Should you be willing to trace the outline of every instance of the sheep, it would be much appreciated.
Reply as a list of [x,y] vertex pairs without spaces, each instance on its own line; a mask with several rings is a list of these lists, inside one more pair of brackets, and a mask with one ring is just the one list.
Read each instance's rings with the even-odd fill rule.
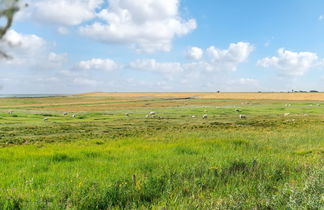
[[69,114],[66,112],[64,112],[63,115],[66,116]]
[[284,116],[286,117],[290,115],[290,113],[285,113]]
[[72,118],[74,118],[78,115],[74,114],[73,113]]
[[241,110],[239,109],[234,110],[237,112],[241,112]]
[[13,111],[9,111],[8,114],[12,115],[13,113]]
[[194,115],[192,115],[192,118],[196,118],[196,116]]
[[156,114],[156,113],[152,111],[148,114],[152,116]]
[[246,115],[241,115],[243,114],[239,115],[239,118],[242,119],[246,119]]
[[129,113],[125,113],[125,115],[127,118],[130,114]]
[[45,118],[42,120],[47,121],[48,121],[48,118]]
[[205,113],[202,118],[205,119],[209,118],[208,117],[207,113],[206,115]]
[[153,118],[157,117],[155,112],[151,111],[147,116],[146,114],[146,118]]

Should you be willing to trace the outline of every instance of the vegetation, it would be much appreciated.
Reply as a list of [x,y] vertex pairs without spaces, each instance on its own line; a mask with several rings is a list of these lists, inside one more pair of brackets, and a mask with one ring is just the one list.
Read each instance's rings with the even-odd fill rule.
[[[324,146],[324,134],[323,125],[324,119],[322,102],[308,101],[253,100],[176,98],[172,99],[139,97],[74,96],[70,97],[0,99],[0,209],[119,209],[123,208],[188,209],[324,209],[324,166],[323,162]],[[155,117],[144,117],[151,111],[157,112]],[[247,115],[247,119],[239,119],[239,114]],[[202,119],[202,115],[208,113],[208,119]]]

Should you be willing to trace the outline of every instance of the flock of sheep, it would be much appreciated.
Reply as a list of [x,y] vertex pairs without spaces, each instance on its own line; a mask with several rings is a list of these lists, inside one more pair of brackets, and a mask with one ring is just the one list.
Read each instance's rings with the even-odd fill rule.
[[[149,118],[160,118],[162,117],[158,117],[156,114],[156,112],[153,112],[153,111],[149,113],[144,117]],[[208,117],[207,110],[204,110],[205,114],[203,114],[202,119],[208,119]],[[247,117],[246,115],[240,114],[239,117],[241,119],[246,119]],[[241,112],[242,111],[238,109],[234,110],[237,112]],[[192,115],[192,118],[196,118],[197,117],[196,115]],[[128,113],[124,114],[128,117],[130,114]]]
[[[157,118],[161,119],[162,118],[155,113],[157,112],[151,111],[144,117],[149,118]],[[208,117],[207,110],[204,110],[204,113],[206,113],[202,115],[202,119],[208,119]],[[247,119],[247,116],[243,114],[239,114],[239,119]],[[239,109],[235,109],[235,112],[239,113],[243,112]],[[284,113],[284,117],[287,117],[291,114],[289,113]],[[286,107],[290,107],[293,105],[289,104],[285,104],[284,106]],[[78,116],[76,114],[72,114],[71,117],[74,118]],[[64,112],[63,115],[66,116],[70,113],[67,112]],[[125,116],[128,117],[130,116],[130,113],[125,113]],[[8,114],[12,115],[13,113],[13,111],[8,111]],[[307,105],[310,106],[322,106],[319,104],[315,104],[317,105]],[[44,121],[48,121],[50,119],[46,118],[43,118]],[[197,118],[197,116],[196,115],[192,115],[192,118]]]

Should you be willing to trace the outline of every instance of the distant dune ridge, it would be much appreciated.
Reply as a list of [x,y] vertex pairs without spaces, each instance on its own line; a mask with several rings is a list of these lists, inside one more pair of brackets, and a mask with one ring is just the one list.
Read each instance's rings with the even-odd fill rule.
[[324,100],[324,93],[254,93],[224,92],[220,93],[214,92],[183,92],[179,93],[173,92],[166,93],[160,92],[162,93],[144,92],[146,93],[136,92],[131,93],[129,92],[95,92],[91,93],[78,94],[77,96],[94,96],[98,97],[102,96],[109,97],[145,97],[168,98],[187,98],[210,99],[253,99],[268,100],[266,99],[273,100],[299,100],[320,101]]

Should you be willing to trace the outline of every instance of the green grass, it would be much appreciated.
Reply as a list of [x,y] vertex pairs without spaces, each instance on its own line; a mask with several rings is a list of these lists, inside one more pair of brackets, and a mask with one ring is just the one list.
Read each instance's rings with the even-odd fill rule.
[[[62,112],[46,110],[17,110],[11,115],[6,112],[0,113],[0,209],[129,209],[134,208],[177,209],[324,209],[324,166],[323,162],[324,148],[324,107],[308,106],[310,102],[290,102],[293,107],[284,107],[285,103],[273,101],[255,102],[250,100],[248,105],[238,100],[232,100],[230,105],[221,105],[229,100],[194,100],[199,104],[192,105],[182,101],[180,106],[154,108],[150,107],[124,110],[119,109],[99,112],[76,112],[78,117],[63,116]],[[15,107],[25,103],[32,107],[35,102],[5,99]],[[239,120],[236,108],[241,109],[243,114],[247,115],[247,120]],[[156,111],[159,118],[144,118],[149,111]],[[208,120],[203,120],[204,109],[208,114]],[[205,105],[211,101],[215,101],[216,105]],[[284,118],[283,114],[290,112],[289,116]],[[8,105],[4,110],[11,110]],[[128,118],[124,113],[131,113]],[[46,117],[49,121],[42,121]]]

